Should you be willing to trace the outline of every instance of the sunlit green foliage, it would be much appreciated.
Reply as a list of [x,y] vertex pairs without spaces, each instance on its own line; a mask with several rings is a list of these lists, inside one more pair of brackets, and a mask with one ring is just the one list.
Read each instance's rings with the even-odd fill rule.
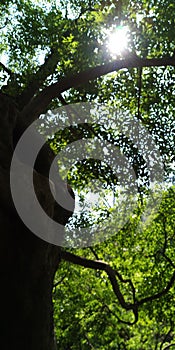
[[[135,208],[122,229],[116,231],[115,217],[111,221],[112,238],[92,248],[80,249],[73,252],[90,259],[99,259],[105,261],[118,272],[118,281],[123,295],[128,302],[133,302],[133,292],[130,283],[122,280],[132,280],[137,300],[145,300],[139,307],[139,315],[138,322],[132,326],[128,324],[134,322],[134,313],[122,309],[113,291],[106,273],[88,269],[62,262],[55,279],[55,287],[53,295],[55,310],[55,331],[57,338],[58,349],[134,350],[163,350],[170,344],[175,344],[175,326],[174,283],[166,294],[148,300],[144,299],[158,294],[169,286],[175,269],[174,257],[175,241],[174,234],[175,230],[174,181],[174,157],[175,71],[174,66],[154,67],[154,60],[151,67],[137,68],[125,68],[68,90],[53,100],[47,108],[52,110],[63,104],[92,101],[126,113],[130,116],[138,118],[147,129],[158,147],[164,167],[165,188],[160,197],[160,208],[156,211],[151,211],[144,216],[144,207],[149,187],[149,178],[144,159],[130,140],[108,124],[109,116],[103,125],[95,123],[90,126],[86,123],[65,128],[48,140],[55,154],[73,142],[80,139],[94,139],[105,140],[121,149],[134,169],[138,186],[138,194]],[[106,1],[85,0],[61,1],[1,0],[0,7],[0,86],[3,92],[11,96],[20,104],[24,89],[30,84],[37,84],[36,96],[43,87],[67,77],[71,80],[72,75],[88,68],[111,62],[113,58],[107,47],[108,34],[114,26],[124,25],[129,27],[129,42],[127,50],[115,58],[120,60],[132,58],[135,63],[137,57],[150,59],[168,57],[173,59],[175,50],[175,21],[174,17],[175,5],[174,0],[132,0]],[[68,174],[68,180],[78,196],[82,211],[80,217],[76,217],[72,225],[80,227],[101,223],[110,216],[113,206],[105,201],[111,197],[117,202],[119,196],[118,179],[106,163],[90,157],[73,165]],[[96,189],[93,180],[101,181],[102,190],[98,205],[94,204],[87,214],[88,203],[87,196],[90,191],[96,194]],[[42,67],[47,61],[49,63],[43,74]]]
[[[115,295],[105,272],[94,271],[66,263],[62,263],[57,273],[54,294],[55,316],[55,323],[59,349],[87,349],[91,348],[98,349],[159,349],[164,340],[167,346],[174,338],[174,314],[175,310],[174,297],[174,287],[171,288],[168,294],[157,299],[142,304],[139,309],[139,321],[132,327],[124,323],[133,321],[133,314],[122,309]],[[91,259],[99,259],[107,262],[121,275],[124,280],[132,280],[138,301],[161,292],[174,274],[174,253],[175,245],[174,241],[175,223],[175,188],[170,188],[163,196],[159,210],[151,223],[146,226],[143,221],[142,227],[138,227],[139,219],[138,213],[133,214],[126,226],[109,240],[92,248],[77,250],[76,254]],[[132,291],[130,285],[119,280],[121,290],[127,301],[132,301]]]

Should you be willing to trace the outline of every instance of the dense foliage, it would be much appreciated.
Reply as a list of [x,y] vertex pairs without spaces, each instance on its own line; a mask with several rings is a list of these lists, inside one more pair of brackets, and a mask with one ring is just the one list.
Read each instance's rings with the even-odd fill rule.
[[[69,170],[68,179],[78,198],[80,213],[75,215],[70,223],[72,231],[86,227],[93,227],[94,223],[102,227],[105,220],[111,217],[110,236],[103,242],[87,248],[64,250],[70,255],[70,259],[63,259],[56,275],[53,296],[55,311],[55,332],[59,349],[116,349],[146,349],[161,350],[175,347],[174,295],[175,269],[174,257],[175,241],[174,169],[175,94],[174,90],[175,68],[175,4],[173,0],[148,0],[90,1],[72,0],[59,1],[3,0],[0,5],[0,84],[1,92],[12,97],[20,109],[22,117],[26,106],[30,107],[25,123],[25,127],[46,111],[55,109],[61,106],[71,106],[66,116],[73,124],[62,131],[50,136],[48,142],[56,154],[76,140],[97,140],[102,143],[105,141],[121,150],[128,160],[128,165],[134,169],[137,195],[134,199],[136,204],[123,226],[118,228],[118,216],[111,216],[116,204],[121,205],[119,179],[107,163],[95,159],[91,156],[81,161],[76,161]],[[138,148],[144,149],[144,138],[136,148],[128,135],[122,134],[110,118],[110,111],[116,109],[118,114],[124,113],[131,118],[136,118],[146,128],[159,151],[163,169],[163,182],[161,189],[154,188],[155,192],[150,205],[150,210],[144,211],[148,197],[152,194],[150,187],[149,169],[154,169],[154,158],[148,170],[147,163]],[[100,124],[92,120],[92,124],[84,123],[76,125],[76,108],[72,107],[76,102],[103,104],[107,110],[105,122]],[[119,26],[128,26],[128,46],[123,52],[112,55],[108,47],[109,33]],[[110,266],[115,275],[116,292],[107,272],[108,268],[100,269],[98,263],[89,269],[84,258],[94,262],[102,261]],[[102,189],[96,200],[89,205],[92,195],[97,195],[98,191],[93,180],[99,180]],[[82,261],[76,260],[75,264],[71,264],[74,255],[82,257]],[[64,172],[64,165],[59,164],[60,172]],[[158,199],[159,205],[154,212],[154,205]],[[134,201],[131,193],[127,200]],[[38,100],[39,108],[33,105]],[[121,292],[124,302],[118,297]],[[127,208],[124,203],[123,209],[124,213]]]
[[[132,312],[125,311],[118,302],[105,272],[90,270],[63,262],[57,273],[54,293],[55,317],[55,323],[59,349],[139,349],[162,349],[170,343],[174,344],[174,289],[173,284],[175,276],[174,269],[174,251],[175,211],[174,199],[175,189],[171,187],[163,196],[159,210],[152,221],[145,227],[145,223],[138,227],[140,217],[138,213],[134,213],[125,227],[109,240],[92,248],[77,250],[76,254],[91,259],[98,259],[108,262],[116,271],[116,275],[122,292],[127,302],[132,302],[134,297],[140,303],[139,310],[139,318],[136,324],[130,325],[135,320]],[[168,294],[162,293],[166,288],[171,280],[171,288]]]

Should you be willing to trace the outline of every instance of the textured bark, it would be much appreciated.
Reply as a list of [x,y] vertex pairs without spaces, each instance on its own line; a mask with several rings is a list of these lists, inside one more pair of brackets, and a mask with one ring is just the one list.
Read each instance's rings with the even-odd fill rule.
[[[52,288],[54,275],[60,260],[60,248],[47,243],[38,238],[26,228],[20,219],[15,209],[11,196],[9,178],[10,167],[13,150],[13,131],[15,127],[17,110],[10,98],[0,94],[0,188],[1,193],[0,210],[0,223],[1,231],[0,246],[1,252],[0,256],[1,276],[1,321],[0,336],[2,349],[49,350],[54,349],[53,315],[52,300]],[[52,214],[54,210],[54,202],[47,192],[48,184],[48,179],[36,172],[34,177],[38,191],[38,195],[41,199],[43,207],[47,204],[48,208],[44,208]],[[59,211],[57,207],[57,214],[62,220],[63,211]],[[50,198],[50,204],[48,207],[48,198]]]

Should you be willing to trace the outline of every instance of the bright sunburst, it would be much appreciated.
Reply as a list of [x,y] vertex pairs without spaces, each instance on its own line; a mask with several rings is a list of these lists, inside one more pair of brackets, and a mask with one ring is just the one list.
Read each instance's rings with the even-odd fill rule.
[[114,56],[121,54],[127,47],[128,43],[128,27],[124,26],[119,26],[109,34],[107,47],[111,54]]

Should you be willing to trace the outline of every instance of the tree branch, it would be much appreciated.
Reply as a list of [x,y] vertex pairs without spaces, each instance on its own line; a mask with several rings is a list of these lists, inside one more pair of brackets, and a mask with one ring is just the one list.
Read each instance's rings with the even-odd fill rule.
[[164,253],[162,253],[162,256],[168,261],[171,266],[175,269],[175,265],[169,257]]
[[86,333],[84,333],[85,339],[86,339],[88,344],[90,347],[90,348],[95,350],[94,346],[92,345]]
[[64,275],[59,281],[53,284],[53,288],[57,289],[55,288],[59,285],[60,285],[67,276],[68,275]]
[[167,350],[171,348],[171,347],[175,347],[175,343],[173,343],[169,345],[164,348],[164,350]]
[[136,323],[138,319],[138,313],[137,304],[135,303],[127,303],[124,298],[120,290],[119,285],[116,279],[116,273],[107,263],[100,261],[92,260],[77,256],[69,252],[63,251],[61,251],[61,258],[74,264],[77,264],[86,268],[89,268],[97,270],[105,271],[107,274],[111,283],[114,292],[121,306],[126,310],[131,310],[134,312],[135,318],[135,322],[133,323]]
[[[121,306],[126,310],[132,310],[135,316],[135,320],[134,323],[136,323],[138,319],[138,308],[142,305],[148,302],[153,301],[160,298],[166,294],[167,294],[170,289],[173,285],[175,281],[175,271],[173,274],[171,278],[166,287],[160,292],[148,297],[141,299],[140,301],[136,300],[135,293],[135,289],[131,281],[129,280],[124,280],[117,271],[113,270],[108,264],[102,261],[98,260],[92,260],[81,257],[65,251],[61,251],[61,258],[74,264],[76,264],[82,266],[86,268],[92,268],[90,269],[105,271],[107,274],[111,283],[114,292]],[[124,298],[120,290],[120,288],[116,278],[116,275],[119,279],[119,280],[125,283],[129,283],[132,289],[134,302],[132,303],[127,303]]]
[[133,57],[121,60],[116,60],[109,63],[90,68],[86,70],[68,77],[63,78],[58,82],[51,85],[47,87],[37,96],[32,99],[24,108],[20,115],[19,125],[21,124],[23,119],[23,129],[29,126],[32,122],[38,118],[41,113],[46,109],[51,101],[55,98],[59,96],[62,92],[66,91],[71,88],[75,88],[90,81],[94,80],[102,76],[115,71],[125,68],[137,68],[157,66],[175,66],[175,57],[153,58],[151,59],[135,57],[131,56]]
[[2,67],[2,68],[6,73],[12,77],[14,77],[14,73],[1,62],[0,63],[0,67]]
[[135,324],[137,322],[136,319],[132,322],[127,321],[120,319],[120,318],[116,313],[111,310],[107,304],[103,304],[102,306],[107,309],[107,311],[115,317],[120,323],[131,326]]
[[57,66],[59,58],[59,53],[57,49],[56,48],[51,50],[51,52],[47,57],[46,55],[45,61],[40,67],[36,73],[31,75],[29,78],[29,83],[27,86],[19,96],[17,99],[17,101],[22,110],[24,107],[39,90],[42,86],[47,77],[51,75],[55,70]]
[[165,336],[160,346],[160,350],[163,350],[163,345],[167,342],[169,342],[170,344],[170,342],[173,338],[172,336],[171,338],[172,326]]
[[140,306],[144,304],[145,303],[158,299],[167,294],[173,285],[175,281],[175,272],[174,272],[170,280],[165,288],[160,292],[148,297],[144,298],[139,301],[137,301],[137,305]]
[[98,257],[97,253],[95,251],[92,247],[89,247],[90,251],[92,252],[96,259],[96,260],[100,260]]

